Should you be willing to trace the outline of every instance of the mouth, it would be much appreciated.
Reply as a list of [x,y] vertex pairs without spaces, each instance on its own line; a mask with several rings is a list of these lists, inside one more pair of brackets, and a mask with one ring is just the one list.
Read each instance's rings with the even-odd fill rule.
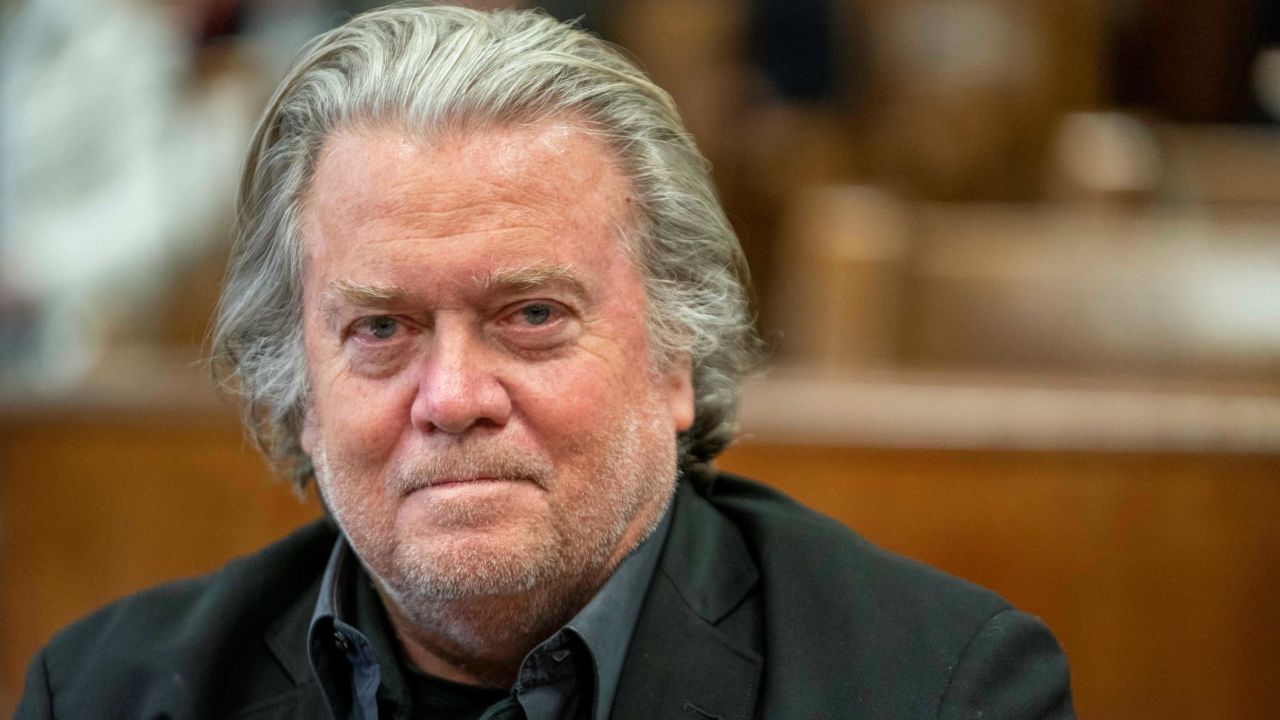
[[513,479],[495,476],[479,476],[475,477],[451,477],[435,479],[423,486],[422,490],[437,487],[457,485],[465,485],[482,483],[511,481]]
[[460,450],[445,448],[449,452],[432,453],[424,451],[410,456],[402,463],[390,469],[387,484],[402,497],[423,490],[476,487],[495,486],[495,482],[510,485],[528,485],[545,488],[545,484],[553,475],[553,465],[539,454],[501,447],[493,448],[476,447],[463,454]]
[[405,497],[421,492],[441,491],[461,488],[491,486],[501,483],[512,484],[516,483],[529,482],[529,478],[512,477],[496,475],[485,475],[472,477],[441,477],[405,488],[402,494]]

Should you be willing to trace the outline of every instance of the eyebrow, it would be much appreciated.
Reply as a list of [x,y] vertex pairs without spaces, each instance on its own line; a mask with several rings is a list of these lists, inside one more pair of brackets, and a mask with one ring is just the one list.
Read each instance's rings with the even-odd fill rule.
[[[581,297],[586,295],[586,285],[570,265],[529,265],[515,268],[502,268],[473,276],[473,281],[482,293],[489,294],[507,291],[521,291],[550,286],[562,286]],[[344,279],[331,282],[321,297],[321,310],[323,315],[332,325],[345,305],[369,309],[379,309],[408,303],[413,295],[406,289],[395,284],[367,284]]]
[[406,302],[410,294],[404,289],[395,285],[367,284],[346,280],[335,280],[329,284],[321,299],[321,309],[326,321],[332,324],[337,318],[343,304],[351,305],[362,308],[381,308]]
[[500,268],[476,277],[478,286],[486,293],[505,290],[526,290],[547,286],[566,286],[573,292],[581,296],[586,294],[585,285],[571,265],[529,265],[516,268]]

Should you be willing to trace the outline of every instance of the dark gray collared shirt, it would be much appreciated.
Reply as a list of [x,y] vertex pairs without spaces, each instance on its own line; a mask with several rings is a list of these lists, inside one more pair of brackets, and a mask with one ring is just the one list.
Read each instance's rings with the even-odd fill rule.
[[[671,512],[670,505],[654,532],[627,556],[596,595],[561,629],[532,650],[523,661],[507,704],[519,704],[528,720],[607,720],[634,628],[669,531]],[[335,720],[390,720],[408,717],[410,700],[394,637],[389,636],[385,616],[367,577],[344,537],[338,538],[323,578],[308,637],[311,665]],[[498,704],[483,717],[494,715]]]

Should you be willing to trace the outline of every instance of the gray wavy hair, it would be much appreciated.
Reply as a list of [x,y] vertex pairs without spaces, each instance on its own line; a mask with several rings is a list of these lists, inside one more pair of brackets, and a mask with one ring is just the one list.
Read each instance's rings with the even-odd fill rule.
[[303,345],[300,215],[324,139],[343,127],[391,124],[417,134],[440,136],[455,128],[523,122],[568,115],[579,118],[616,151],[638,201],[638,221],[625,235],[625,247],[644,278],[648,304],[647,328],[655,358],[690,357],[695,400],[695,422],[680,438],[681,467],[708,461],[729,445],[735,435],[738,383],[759,363],[760,347],[748,310],[745,260],[708,175],[708,165],[683,127],[671,97],[605,41],[536,11],[479,12],[456,7],[399,5],[362,14],[313,40],[281,83],[260,120],[248,150],[239,192],[236,240],[212,330],[212,364],[215,380],[239,398],[246,426],[265,455],[304,488],[314,470],[299,441],[310,391]]

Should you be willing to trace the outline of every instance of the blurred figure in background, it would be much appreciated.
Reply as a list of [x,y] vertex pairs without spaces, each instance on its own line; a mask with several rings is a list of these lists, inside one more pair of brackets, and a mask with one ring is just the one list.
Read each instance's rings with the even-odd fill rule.
[[170,306],[159,302],[171,292],[172,276],[222,243],[232,213],[226,197],[232,186],[258,94],[250,65],[200,33],[213,5],[128,1],[32,0],[19,4],[3,29],[3,99],[0,120],[0,343],[0,385],[8,392],[54,390],[82,379],[113,331],[133,342],[161,339]]

